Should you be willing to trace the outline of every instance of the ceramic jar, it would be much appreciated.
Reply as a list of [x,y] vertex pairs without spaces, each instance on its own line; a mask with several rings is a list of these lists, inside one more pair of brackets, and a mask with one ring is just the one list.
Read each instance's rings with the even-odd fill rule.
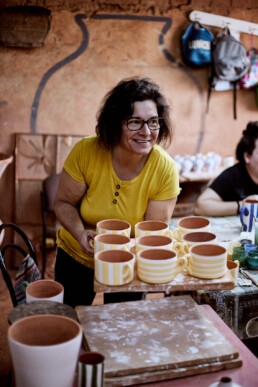
[[236,260],[240,261],[239,262],[240,267],[241,267],[245,266],[247,257],[246,254],[245,247],[243,246],[236,246],[238,247],[233,247],[232,256],[232,261]]
[[247,265],[249,269],[258,269],[258,247],[254,249],[250,249],[247,256]]

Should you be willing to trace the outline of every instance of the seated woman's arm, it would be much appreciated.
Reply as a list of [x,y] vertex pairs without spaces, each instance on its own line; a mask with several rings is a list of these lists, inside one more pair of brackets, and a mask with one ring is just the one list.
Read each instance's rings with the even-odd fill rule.
[[72,234],[72,235],[80,244],[82,251],[92,256],[94,251],[90,244],[91,239],[93,239],[96,233],[90,230],[85,230],[82,220],[79,213],[79,206],[81,201],[87,190],[86,184],[77,182],[63,169],[61,176],[59,185],[57,193],[55,200],[55,211],[57,218],[61,224],[68,231]]
[[166,222],[168,225],[170,221],[174,210],[174,209],[177,199],[177,197],[167,200],[149,200],[146,211],[145,215],[144,220],[158,220]]
[[236,215],[238,212],[238,203],[235,201],[223,201],[219,195],[211,188],[207,188],[198,198],[195,205],[194,210],[194,215],[219,216],[223,216]]

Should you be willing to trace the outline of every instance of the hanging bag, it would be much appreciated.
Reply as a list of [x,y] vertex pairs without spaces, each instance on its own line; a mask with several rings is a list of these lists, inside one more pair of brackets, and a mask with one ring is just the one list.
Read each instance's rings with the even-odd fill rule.
[[194,22],[189,25],[181,39],[182,45],[182,53],[183,59],[186,64],[190,66],[197,67],[208,65],[211,61],[211,43],[213,39],[213,34],[206,28],[198,22]]
[[257,85],[258,83],[258,49],[257,49],[253,47],[247,53],[247,57],[249,61],[249,65],[247,73],[244,76],[240,81],[241,87],[244,89],[248,89]]
[[229,28],[224,28],[217,36],[212,43],[211,52],[212,65],[211,68],[211,75],[209,79],[209,85],[207,105],[207,112],[211,93],[211,90],[215,88],[217,82],[221,80],[230,82],[233,87],[233,97],[234,119],[236,119],[236,92],[240,79],[247,73],[249,65],[249,61],[247,57],[247,51],[243,44],[231,35]]

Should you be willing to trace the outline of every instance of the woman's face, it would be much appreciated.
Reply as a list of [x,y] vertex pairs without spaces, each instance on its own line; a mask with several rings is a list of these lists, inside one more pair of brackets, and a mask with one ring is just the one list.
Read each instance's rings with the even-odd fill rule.
[[[132,131],[128,129],[126,121],[122,125],[122,133],[121,140],[119,146],[123,148],[124,150],[133,154],[142,155],[148,155],[152,149],[158,138],[159,130],[150,130],[146,122],[141,129],[136,131]],[[134,104],[134,108],[133,112],[132,117],[139,118],[145,120],[158,116],[157,107],[155,102],[151,100],[147,100],[143,101],[136,101]]]

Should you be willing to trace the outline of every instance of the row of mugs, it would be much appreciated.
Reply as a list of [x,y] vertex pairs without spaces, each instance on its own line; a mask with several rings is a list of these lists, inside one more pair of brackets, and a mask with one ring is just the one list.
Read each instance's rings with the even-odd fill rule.
[[[210,223],[209,219],[203,217],[195,216],[191,216],[182,218],[178,222],[177,227],[173,230],[169,230],[169,226],[166,222],[153,220],[140,222],[135,225],[135,239],[141,236],[150,235],[163,235],[171,237],[176,239],[180,238],[183,234],[194,231],[210,231]],[[131,227],[130,223],[122,220],[114,219],[106,219],[108,220],[103,220],[97,223],[96,228],[97,235],[106,234],[118,234],[126,236],[130,238],[131,234]]]

